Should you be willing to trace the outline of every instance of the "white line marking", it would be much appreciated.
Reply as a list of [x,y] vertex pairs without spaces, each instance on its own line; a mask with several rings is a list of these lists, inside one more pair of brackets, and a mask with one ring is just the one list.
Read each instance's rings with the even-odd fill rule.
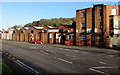
[[69,49],[57,48],[60,49],[68,51],[79,52],[78,50],[71,50]]
[[71,49],[63,49],[69,51]]
[[49,54],[43,51],[40,51],[43,53],[48,55]]
[[35,73],[39,73],[39,72],[30,67],[19,60],[16,60],[17,62],[30,70],[34,71]]
[[14,56],[12,59],[15,60]]
[[54,51],[48,50],[45,51],[52,52]]
[[72,62],[66,60],[61,58],[55,57],[53,58],[57,58],[57,59],[67,63],[72,64]]
[[8,53],[4,53],[7,54],[8,56]]
[[102,67],[91,67],[94,68],[99,69],[110,68],[119,68],[117,67],[106,67],[102,66],[104,67],[100,66]]
[[78,52],[80,51],[74,50],[71,51]]
[[98,63],[105,64],[107,63],[101,62]]
[[8,56],[11,57],[11,55]]
[[37,47],[30,47],[30,49],[37,49]]
[[89,70],[91,70],[102,74],[111,75],[109,74],[98,70],[92,69],[94,68],[89,68]]
[[105,64],[111,66],[118,67],[118,65],[109,64],[109,63],[100,62],[98,63]]
[[67,55],[65,56],[72,57],[77,57],[75,56]]

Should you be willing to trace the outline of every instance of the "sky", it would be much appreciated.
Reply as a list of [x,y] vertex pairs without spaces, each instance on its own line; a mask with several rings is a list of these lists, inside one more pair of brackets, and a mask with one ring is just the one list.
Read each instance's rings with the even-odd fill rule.
[[0,22],[0,29],[4,28],[5,29],[6,29],[15,25],[22,25],[22,26],[28,23],[30,23],[34,21],[37,21],[41,19],[45,19],[58,18],[62,17],[63,18],[68,18],[75,17],[76,15],[76,11],[77,9],[81,9],[88,8],[93,6],[93,4],[101,3],[109,5],[114,5],[119,3],[116,2],[0,2],[0,9],[2,8],[1,13],[0,11],[0,16],[2,16],[2,20],[1,21],[3,22]]

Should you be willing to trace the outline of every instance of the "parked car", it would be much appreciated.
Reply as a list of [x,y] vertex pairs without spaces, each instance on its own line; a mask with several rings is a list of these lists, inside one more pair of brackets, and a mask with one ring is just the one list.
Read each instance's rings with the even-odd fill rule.
[[42,41],[35,39],[37,40],[33,40],[32,43],[37,44],[42,44],[43,42]]

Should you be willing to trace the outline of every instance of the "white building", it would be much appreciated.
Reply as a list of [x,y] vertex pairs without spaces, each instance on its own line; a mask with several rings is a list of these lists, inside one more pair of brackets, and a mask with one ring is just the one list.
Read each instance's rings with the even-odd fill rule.
[[1,35],[1,39],[8,40],[12,40],[12,34],[14,29],[10,29],[4,30],[3,28]]

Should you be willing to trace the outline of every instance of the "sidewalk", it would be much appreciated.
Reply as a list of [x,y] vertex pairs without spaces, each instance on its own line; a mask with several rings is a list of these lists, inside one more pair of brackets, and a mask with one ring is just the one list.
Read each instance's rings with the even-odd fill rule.
[[101,48],[88,46],[78,46],[66,45],[52,44],[48,44],[46,45],[51,45],[57,47],[67,49],[77,50],[80,51],[78,50],[83,51],[95,53],[102,53],[110,55],[118,55],[120,58],[120,50],[111,49]]

